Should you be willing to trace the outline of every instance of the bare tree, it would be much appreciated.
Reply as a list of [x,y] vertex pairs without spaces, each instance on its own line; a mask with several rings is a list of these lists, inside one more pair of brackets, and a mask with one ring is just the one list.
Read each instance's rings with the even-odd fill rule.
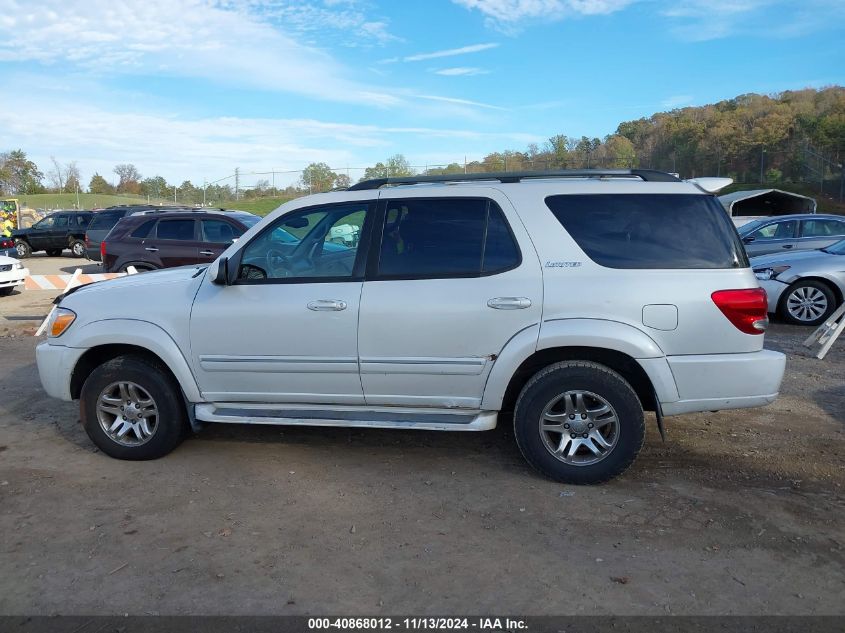
[[53,167],[53,168],[48,171],[46,175],[51,187],[59,192],[64,192],[66,178],[65,169],[59,161],[53,156],[50,157]]
[[76,161],[72,161],[66,164],[64,172],[65,180],[65,187],[71,192],[82,190],[81,179],[81,174]]
[[113,171],[119,178],[119,182],[117,186],[117,191],[121,193],[138,193],[140,189],[141,174],[133,164],[120,164],[115,166]]

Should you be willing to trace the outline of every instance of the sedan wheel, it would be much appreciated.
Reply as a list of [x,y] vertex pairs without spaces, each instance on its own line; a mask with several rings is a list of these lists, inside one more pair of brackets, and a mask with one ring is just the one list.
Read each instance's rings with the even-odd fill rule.
[[781,304],[781,316],[790,323],[802,325],[817,325],[823,322],[834,310],[836,306],[836,300],[830,288],[820,282],[812,281],[804,281],[796,284],[786,292]]

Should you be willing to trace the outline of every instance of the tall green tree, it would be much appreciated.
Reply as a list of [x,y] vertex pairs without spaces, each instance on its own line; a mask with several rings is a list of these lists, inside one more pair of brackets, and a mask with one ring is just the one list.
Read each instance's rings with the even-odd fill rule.
[[109,183],[100,174],[95,172],[90,181],[88,189],[89,193],[96,194],[114,194],[114,187]]
[[26,154],[21,148],[0,154],[0,190],[7,194],[35,194],[45,191],[42,182],[44,176],[35,163],[28,159]]
[[329,191],[334,187],[338,175],[325,163],[312,163],[303,170],[301,178],[301,182],[304,189],[313,193]]

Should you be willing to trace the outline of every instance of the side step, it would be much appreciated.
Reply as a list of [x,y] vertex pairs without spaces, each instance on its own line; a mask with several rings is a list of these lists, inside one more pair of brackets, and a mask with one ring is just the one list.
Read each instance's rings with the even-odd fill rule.
[[248,424],[315,426],[382,428],[455,431],[481,431],[495,428],[498,414],[494,411],[436,409],[432,408],[422,409],[399,407],[341,407],[329,408],[324,405],[293,405],[238,403],[205,403],[195,405],[195,418],[202,422]]

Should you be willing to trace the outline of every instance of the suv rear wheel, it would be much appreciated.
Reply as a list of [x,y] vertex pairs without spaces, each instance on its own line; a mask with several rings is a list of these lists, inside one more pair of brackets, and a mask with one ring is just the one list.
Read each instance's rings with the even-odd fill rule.
[[514,417],[515,435],[519,447],[526,460],[541,473],[557,481],[574,484],[595,484],[604,482],[624,472],[634,460],[644,441],[644,418],[642,406],[635,392],[623,377],[601,364],[585,361],[568,361],[554,364],[537,373],[524,387],[517,401]]
[[180,444],[188,429],[186,413],[179,388],[162,366],[134,356],[120,356],[97,367],[86,380],[82,388],[80,400],[80,416],[87,434],[97,447],[111,457],[129,460],[146,460],[159,458],[169,453]]
[[70,242],[69,247],[74,257],[84,257],[86,248],[84,241],[80,240],[74,240]]

